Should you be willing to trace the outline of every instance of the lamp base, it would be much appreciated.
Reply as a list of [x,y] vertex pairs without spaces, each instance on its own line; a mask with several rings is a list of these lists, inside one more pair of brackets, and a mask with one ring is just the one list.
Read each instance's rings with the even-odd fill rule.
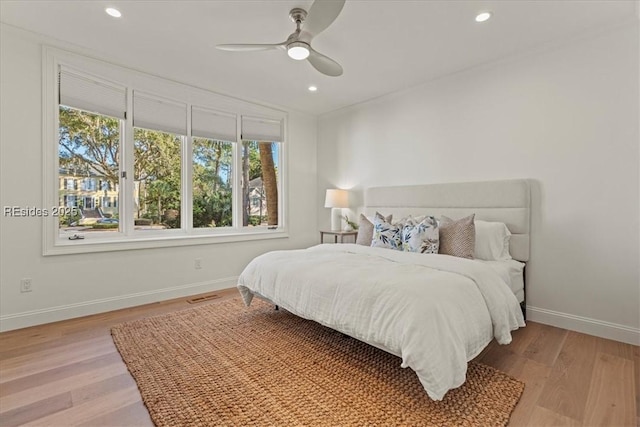
[[332,208],[331,213],[331,231],[341,231],[342,229],[342,212],[341,208]]

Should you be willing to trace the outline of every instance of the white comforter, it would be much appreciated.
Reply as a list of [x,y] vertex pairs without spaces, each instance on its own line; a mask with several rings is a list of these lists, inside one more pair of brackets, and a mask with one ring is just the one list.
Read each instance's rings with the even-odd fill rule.
[[511,331],[525,325],[518,301],[507,285],[490,267],[474,261],[443,255],[429,255],[347,244],[327,244],[300,250],[271,252],[255,258],[240,275],[238,287],[246,305],[250,304],[254,294],[264,297],[294,314],[320,323],[401,357],[403,367],[412,367],[430,397],[440,401],[447,391],[464,384],[467,365],[494,337],[503,345],[511,342]]

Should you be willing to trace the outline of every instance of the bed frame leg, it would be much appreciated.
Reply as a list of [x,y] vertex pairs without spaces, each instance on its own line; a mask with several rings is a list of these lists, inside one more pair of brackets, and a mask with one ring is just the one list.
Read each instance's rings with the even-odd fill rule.
[[274,308],[274,310],[278,311],[279,310],[279,306],[277,305],[275,305]]
[[524,319],[526,322],[526,262],[523,268],[523,290],[524,296],[523,300],[520,304]]

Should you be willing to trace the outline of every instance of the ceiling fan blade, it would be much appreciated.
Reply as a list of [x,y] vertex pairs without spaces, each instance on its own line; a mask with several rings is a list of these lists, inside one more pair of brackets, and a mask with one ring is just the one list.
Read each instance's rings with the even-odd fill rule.
[[309,57],[307,59],[315,69],[324,74],[330,76],[339,76],[343,74],[343,68],[337,62],[326,56],[318,52],[311,48]]
[[346,0],[316,0],[312,5],[308,13],[308,16],[303,24],[303,30],[310,34],[313,37],[318,35],[333,23],[340,13]]
[[220,50],[229,51],[245,52],[246,51],[262,51],[266,50],[281,49],[285,47],[285,43],[280,43],[278,44],[222,44],[216,45],[216,48]]

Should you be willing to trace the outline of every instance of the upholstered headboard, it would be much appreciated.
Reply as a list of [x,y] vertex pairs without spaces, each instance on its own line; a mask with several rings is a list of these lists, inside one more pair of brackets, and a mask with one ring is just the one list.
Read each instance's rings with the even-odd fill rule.
[[436,217],[443,215],[456,219],[475,213],[475,218],[488,221],[497,221],[505,223],[511,232],[510,251],[513,258],[524,262],[529,260],[530,246],[530,184],[527,179],[513,180],[417,185],[367,188],[365,191],[363,212],[367,215],[372,215],[377,211],[385,215],[393,214],[395,220],[408,215],[432,215]]

